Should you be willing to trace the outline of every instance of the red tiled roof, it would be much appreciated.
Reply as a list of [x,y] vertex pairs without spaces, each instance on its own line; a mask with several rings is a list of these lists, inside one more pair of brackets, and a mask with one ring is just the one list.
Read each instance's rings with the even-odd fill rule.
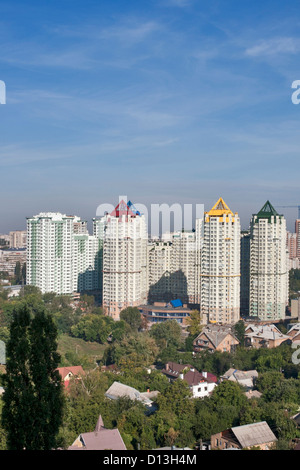
[[[204,375],[198,371],[192,366],[188,364],[179,364],[172,362],[168,362],[165,367],[162,371],[164,374],[174,378],[178,378],[182,372],[184,375],[184,379],[190,386],[195,385],[201,382],[217,383],[217,377],[213,374],[206,372]],[[188,371],[184,373],[184,369],[188,369]]]
[[62,380],[65,380],[66,376],[71,373],[71,375],[75,376],[79,376],[84,375],[84,371],[82,367],[83,366],[73,366],[69,367],[62,367],[57,369],[57,370],[62,378]]

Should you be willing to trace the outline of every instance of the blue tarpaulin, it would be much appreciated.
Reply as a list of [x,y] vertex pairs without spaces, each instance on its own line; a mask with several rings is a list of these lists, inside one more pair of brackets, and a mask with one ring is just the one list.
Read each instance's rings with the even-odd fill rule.
[[174,308],[178,307],[182,307],[183,305],[181,300],[179,299],[175,299],[177,300],[173,300],[170,302],[171,304]]

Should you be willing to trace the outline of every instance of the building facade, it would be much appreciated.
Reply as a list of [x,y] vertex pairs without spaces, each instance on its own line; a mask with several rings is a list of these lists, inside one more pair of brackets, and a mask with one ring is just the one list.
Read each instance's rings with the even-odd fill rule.
[[279,215],[268,200],[263,207],[258,213],[252,216],[250,228],[251,233],[250,240],[250,288],[249,315],[257,318],[261,320],[279,320],[285,318],[286,307],[288,304],[288,287],[289,277],[288,254],[286,246],[287,233],[286,230],[286,222],[283,215]]
[[300,258],[300,219],[297,219],[295,222],[295,228],[297,248],[296,249],[296,256],[299,260]]
[[97,272],[97,259],[98,243],[96,238],[88,235],[86,223],[76,216],[71,216],[59,213],[46,212],[27,219],[27,251],[26,284],[38,286],[42,293],[53,292],[59,295],[71,295],[75,292],[89,290],[93,290],[98,287],[99,272]]
[[240,224],[240,220],[237,213],[233,213],[221,197],[210,211],[204,214],[203,227],[204,231],[203,236],[203,246],[202,246],[200,275],[201,279],[201,296],[200,309],[201,313],[207,316],[209,322],[228,324],[236,323],[240,317],[240,237],[241,231]]
[[241,231],[241,270],[240,293],[240,314],[243,318],[249,316],[249,312],[250,278],[250,231]]
[[27,231],[25,230],[17,230],[15,231],[10,231],[9,234],[10,248],[26,248]]
[[103,267],[102,272],[102,300],[105,313],[117,320],[121,311],[130,306],[137,306],[146,303],[147,295],[147,232],[146,221],[144,215],[136,211],[132,203],[121,201],[114,210],[109,214],[105,214],[98,224],[98,236],[102,238],[103,253],[102,262]]

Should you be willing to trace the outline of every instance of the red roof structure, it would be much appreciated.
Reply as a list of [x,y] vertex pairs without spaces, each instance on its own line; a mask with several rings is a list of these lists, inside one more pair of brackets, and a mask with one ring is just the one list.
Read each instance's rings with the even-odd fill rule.
[[183,379],[187,382],[189,386],[196,385],[202,382],[217,383],[217,378],[215,375],[208,372],[203,372],[201,373],[192,366],[188,364],[179,364],[172,362],[168,362],[165,367],[161,372],[172,380],[173,379],[181,378],[179,377],[183,375]]
[[82,366],[72,366],[68,367],[62,367],[57,369],[63,381],[66,388],[67,388],[71,377],[80,377],[84,375],[85,374],[83,369]]
[[135,215],[130,208],[125,202],[124,200],[123,200],[119,202],[119,203],[115,208],[110,214],[110,215],[115,217],[119,217],[123,215],[135,217]]

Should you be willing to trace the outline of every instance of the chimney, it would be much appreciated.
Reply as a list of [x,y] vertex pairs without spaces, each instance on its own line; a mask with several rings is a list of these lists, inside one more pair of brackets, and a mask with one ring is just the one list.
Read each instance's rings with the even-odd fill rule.
[[207,378],[207,372],[205,371],[203,371],[202,374],[203,377]]
[[179,378],[183,380],[184,378],[184,374],[182,373],[180,373]]

